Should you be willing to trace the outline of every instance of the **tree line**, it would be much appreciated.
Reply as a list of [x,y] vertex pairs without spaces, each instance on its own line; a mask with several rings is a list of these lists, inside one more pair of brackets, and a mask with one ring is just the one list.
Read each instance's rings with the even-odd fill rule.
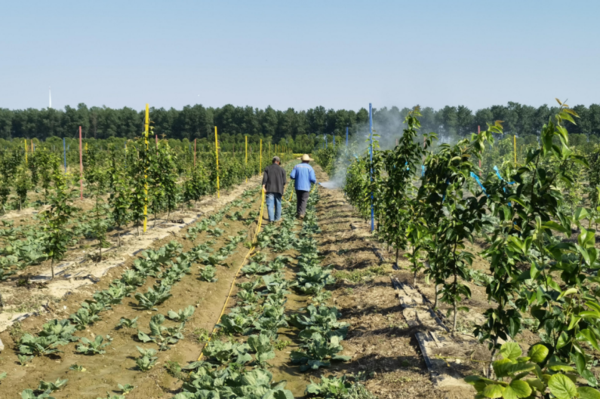
[[[218,127],[220,137],[227,142],[243,142],[246,134],[254,143],[259,137],[273,143],[284,143],[294,147],[310,147],[320,144],[324,135],[335,135],[338,141],[344,137],[347,126],[351,134],[368,123],[368,112],[364,107],[358,110],[330,109],[320,106],[306,110],[276,110],[269,106],[264,109],[227,105],[215,108],[193,105],[179,109],[150,108],[150,115],[154,132],[160,137],[191,140],[198,139],[208,142],[214,136],[214,126]],[[23,138],[44,140],[51,137],[76,137],[80,125],[85,138],[107,139],[119,137],[133,139],[143,130],[144,111],[126,107],[119,109],[104,107],[89,107],[82,103],[75,108],[67,106],[63,109],[35,109],[13,110],[0,108],[0,139]],[[496,105],[474,111],[464,106],[446,106],[438,110],[428,107],[421,107],[422,131],[435,131],[442,135],[462,137],[477,131],[478,126],[485,130],[487,124],[499,120],[503,121],[504,133],[520,135],[538,135],[544,123],[557,112],[558,108],[546,105],[536,107],[510,102],[506,105]],[[600,105],[593,104],[588,107],[581,105],[572,107],[580,116],[576,124],[569,127],[569,133],[583,133],[589,135],[600,135]],[[409,108],[385,107],[374,110],[373,118],[376,124],[401,131],[403,120],[409,112]]]

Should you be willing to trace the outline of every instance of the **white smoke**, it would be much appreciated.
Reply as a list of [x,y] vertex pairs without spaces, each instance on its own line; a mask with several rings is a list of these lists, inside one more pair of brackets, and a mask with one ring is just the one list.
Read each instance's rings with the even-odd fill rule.
[[[328,188],[340,188],[345,185],[347,170],[353,159],[359,158],[369,153],[370,143],[370,138],[369,123],[356,126],[354,133],[349,138],[347,148],[345,142],[338,148],[338,153],[334,173],[328,182],[321,183],[322,186]],[[397,112],[381,112],[373,111],[373,140],[375,149],[386,150],[394,148],[397,142],[402,136],[405,125],[403,121],[403,117]]]

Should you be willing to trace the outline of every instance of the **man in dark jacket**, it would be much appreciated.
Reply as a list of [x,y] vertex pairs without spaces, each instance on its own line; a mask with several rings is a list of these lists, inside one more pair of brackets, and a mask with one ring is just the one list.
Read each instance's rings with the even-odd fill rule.
[[262,181],[263,190],[266,194],[266,201],[268,214],[270,222],[278,222],[281,218],[281,201],[286,182],[286,174],[284,169],[280,165],[280,159],[278,156],[274,156],[271,165],[264,169],[263,182]]

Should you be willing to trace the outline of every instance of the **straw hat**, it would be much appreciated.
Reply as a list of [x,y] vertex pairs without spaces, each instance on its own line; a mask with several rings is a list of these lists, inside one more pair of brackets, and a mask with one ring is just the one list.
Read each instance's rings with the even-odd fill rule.
[[304,154],[304,155],[301,156],[303,157],[298,158],[302,161],[314,161],[314,159],[310,158],[308,154]]

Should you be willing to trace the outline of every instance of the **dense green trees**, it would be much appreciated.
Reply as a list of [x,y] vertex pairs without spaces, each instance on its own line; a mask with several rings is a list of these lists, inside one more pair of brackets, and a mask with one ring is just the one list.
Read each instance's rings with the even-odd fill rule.
[[[220,108],[205,107],[197,104],[180,110],[159,108],[151,108],[151,119],[155,132],[161,137],[192,140],[197,139],[207,143],[213,140],[214,126],[218,126],[224,145],[231,143],[231,151],[244,142],[244,135],[250,136],[250,146],[261,138],[268,142],[288,145],[298,152],[310,151],[316,146],[321,146],[324,134],[337,136],[336,140],[343,140],[347,126],[352,134],[368,121],[367,109],[362,108],[358,111],[325,109],[322,105],[305,111],[291,108],[281,111],[268,107],[264,109],[226,105]],[[76,138],[78,126],[82,126],[85,139],[103,139],[116,137],[132,139],[143,130],[143,112],[131,108],[113,109],[105,107],[88,107],[84,104],[80,104],[75,108],[67,106],[64,110],[48,109],[36,109],[16,110],[0,109],[0,138],[36,138],[43,140],[52,137]],[[510,101],[507,105],[497,105],[473,111],[464,106],[446,106],[438,110],[428,107],[422,108],[421,122],[423,131],[437,131],[441,136],[458,139],[477,131],[478,126],[484,127],[497,120],[503,121],[504,132],[513,135],[538,135],[544,122],[557,112],[557,108],[544,105],[537,108]],[[569,133],[582,133],[600,136],[600,105],[593,104],[588,107],[578,105],[573,108],[580,116],[577,125],[569,126]],[[374,119],[376,128],[401,132],[403,120],[409,112],[408,108],[386,107],[374,110]]]

